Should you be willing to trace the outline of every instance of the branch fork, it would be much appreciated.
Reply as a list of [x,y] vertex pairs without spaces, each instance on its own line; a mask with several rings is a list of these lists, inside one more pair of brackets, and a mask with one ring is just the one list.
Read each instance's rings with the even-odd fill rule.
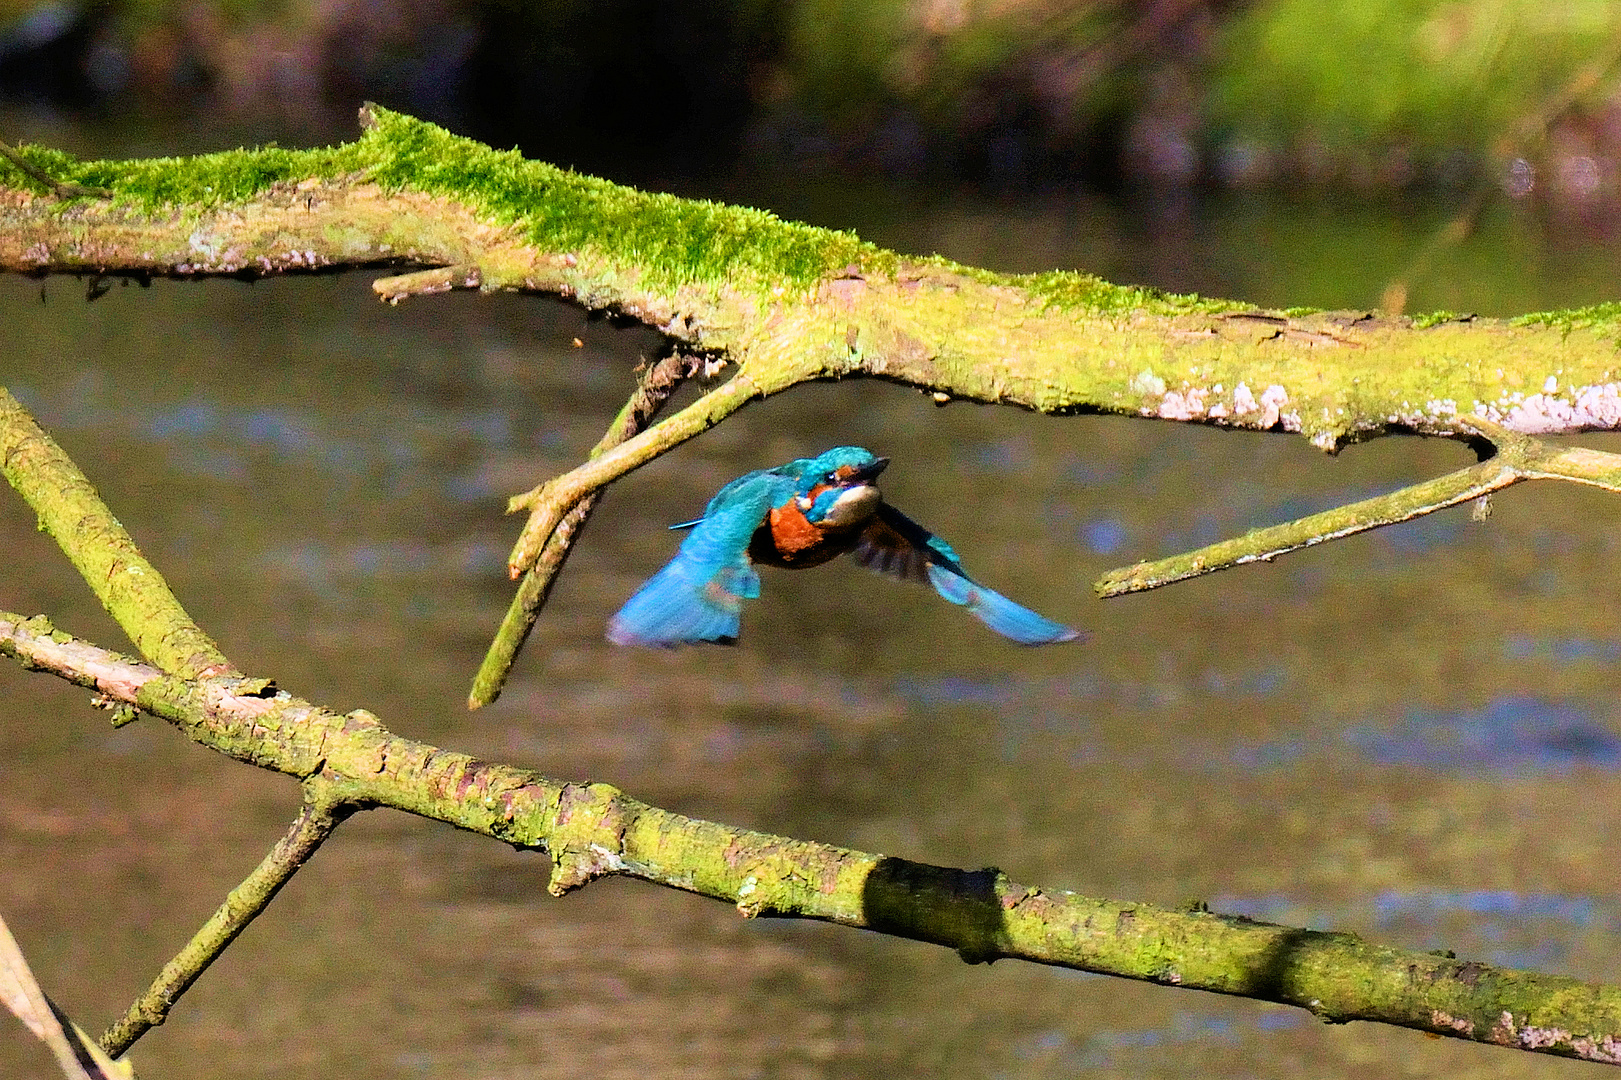
[[1409,520],[1471,501],[1477,501],[1476,520],[1483,520],[1490,512],[1480,506],[1492,493],[1525,480],[1554,479],[1586,484],[1621,494],[1621,455],[1580,447],[1563,447],[1505,428],[1475,415],[1459,419],[1455,437],[1474,442],[1482,441],[1490,456],[1476,465],[1392,492],[1226,540],[1178,555],[1111,570],[1094,582],[1094,591],[1103,599],[1156,588],[1247,563],[1266,562],[1295,550]]

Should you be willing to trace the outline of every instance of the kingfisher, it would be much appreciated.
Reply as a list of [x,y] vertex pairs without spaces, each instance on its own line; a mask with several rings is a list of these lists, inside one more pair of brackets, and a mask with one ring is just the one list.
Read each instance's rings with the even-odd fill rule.
[[963,607],[993,630],[1019,644],[1036,645],[1079,640],[1082,632],[1046,618],[977,583],[969,577],[952,547],[885,502],[874,482],[890,462],[861,447],[840,446],[813,457],[746,474],[723,487],[708,504],[702,518],[670,527],[690,530],[676,556],[638,590],[609,622],[607,638],[617,645],[664,646],[709,641],[732,645],[737,640],[743,603],[760,595],[759,564],[792,569],[814,567],[849,552],[863,565],[903,580],[927,582],[945,599]]

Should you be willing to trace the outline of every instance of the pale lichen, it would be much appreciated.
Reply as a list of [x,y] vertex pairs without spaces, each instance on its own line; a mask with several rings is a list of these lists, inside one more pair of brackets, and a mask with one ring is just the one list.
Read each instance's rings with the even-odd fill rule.
[[[1523,397],[1518,393],[1502,395],[1496,403],[1478,402],[1474,404],[1474,414],[1526,435],[1581,430],[1610,429],[1621,426],[1621,383],[1612,382],[1569,389],[1568,396],[1552,390]],[[1547,384],[1554,384],[1554,378],[1550,376]]]

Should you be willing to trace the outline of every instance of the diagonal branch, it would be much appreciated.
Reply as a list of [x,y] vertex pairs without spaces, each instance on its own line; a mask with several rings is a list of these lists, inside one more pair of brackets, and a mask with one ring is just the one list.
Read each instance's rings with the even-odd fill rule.
[[[1553,124],[1607,79],[1621,61],[1621,29],[1616,30],[1591,60],[1570,76],[1563,85],[1514,122],[1495,139],[1491,152],[1493,168],[1505,165],[1511,156],[1545,142]],[[1476,230],[1481,216],[1498,189],[1500,178],[1488,173],[1474,187],[1457,211],[1422,244],[1403,269],[1388,281],[1381,293],[1381,308],[1397,314],[1403,312],[1412,282],[1428,274],[1436,258],[1443,252],[1464,242]]]
[[98,598],[143,655],[165,671],[185,676],[238,674],[213,641],[191,620],[157,569],[151,565],[81,471],[6,389],[0,386],[0,471],[37,514],[41,529],[54,538]]
[[542,548],[569,512],[587,497],[622,476],[711,427],[752,400],[769,392],[753,381],[745,370],[739,370],[732,378],[681,411],[592,458],[576,468],[509,500],[508,513],[526,509],[531,513],[509,558],[509,573],[515,579],[533,565]]
[[610,785],[567,783],[394,736],[369,712],[336,715],[282,693],[273,701],[232,695],[232,679],[178,679],[0,611],[0,651],[30,667],[101,686],[109,700],[163,717],[196,741],[271,770],[302,777],[318,772],[334,804],[390,806],[551,854],[550,892],[559,896],[608,875],[633,877],[731,903],[746,917],[805,917],[952,947],[970,963],[1010,958],[1298,1006],[1329,1022],[1371,1020],[1445,1036],[1621,1065],[1621,988],[1376,945],[1350,934],[1305,930],[1193,909],[1177,910],[1020,885],[995,868],[960,870],[746,830],[676,814],[635,800]]
[[256,869],[231,892],[190,941],[161,971],[146,991],[132,1003],[127,1012],[102,1035],[100,1044],[111,1056],[121,1056],[147,1031],[164,1023],[173,1005],[254,919],[263,912],[273,898],[328,837],[357,807],[335,799],[331,783],[317,776],[304,782],[305,798],[297,818]]
[[[571,508],[545,542],[534,563],[527,571],[476,675],[467,701],[472,710],[493,703],[499,696],[518,653],[545,604],[555,580],[601,496],[598,488]],[[640,433],[683,382],[704,362],[699,358],[675,353],[646,368],[634,393],[591,453],[593,459]]]
[[48,997],[38,983],[4,920],[0,918],[0,1001],[51,1049],[64,1076],[72,1080],[133,1080],[134,1070],[127,1060],[115,1061],[104,1051]]
[[1412,519],[1485,496],[1523,480],[1562,479],[1621,493],[1621,455],[1579,447],[1561,447],[1510,431],[1475,416],[1459,420],[1460,427],[1488,439],[1497,453],[1476,465],[1386,494],[1266,528],[1182,554],[1109,571],[1094,583],[1094,590],[1102,599],[1143,591],[1247,563],[1268,561],[1294,550]]

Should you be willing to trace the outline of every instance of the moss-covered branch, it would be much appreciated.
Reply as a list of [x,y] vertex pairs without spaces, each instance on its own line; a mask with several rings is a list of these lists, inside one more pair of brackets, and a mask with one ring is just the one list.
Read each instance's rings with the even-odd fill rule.
[[[81,162],[52,150],[25,148],[26,173],[0,164],[0,270],[234,276],[382,265],[419,268],[376,282],[387,300],[459,288],[548,292],[641,320],[686,349],[730,365],[734,376],[694,404],[588,463],[513,500],[531,515],[509,561],[513,577],[525,574],[563,518],[592,492],[756,399],[809,380],[867,375],[913,385],[940,398],[1006,403],[1049,412],[1098,411],[1304,434],[1326,451],[1394,430],[1452,436],[1471,418],[1530,434],[1621,427],[1621,304],[1501,320],[1436,315],[1407,320],[1360,312],[1256,311],[1246,305],[1113,285],[1079,272],[1003,275],[882,250],[849,234],[784,222],[766,212],[641,192],[500,152],[400,114],[368,106],[359,140],[332,148],[242,150],[183,159]],[[106,201],[65,198],[65,183],[108,190]],[[56,178],[52,195],[38,194],[38,175]]]
[[[93,688],[120,723],[141,712],[167,719],[194,741],[245,762],[299,779],[313,795],[305,816],[106,1038],[120,1048],[149,1026],[231,940],[351,807],[391,807],[550,854],[550,891],[560,895],[607,874],[631,876],[730,902],[746,916],[801,917],[862,927],[952,947],[971,962],[1013,958],[1296,1005],[1332,1021],[1373,1020],[1453,1036],[1612,1063],[1621,1062],[1621,989],[1371,945],[1352,935],[1313,932],[1195,910],[1179,911],[1021,886],[996,870],[956,870],[724,826],[648,806],[605,784],[572,784],[401,738],[364,709],[338,715],[212,663],[191,670],[132,661],[55,630],[47,620],[0,613],[0,654]],[[9,398],[0,425],[9,473],[94,585],[106,560],[139,558],[126,534],[105,525],[110,516],[81,474]],[[1536,456],[1530,439],[1491,430],[1528,473],[1611,483],[1613,466],[1574,449],[1574,457]],[[176,625],[191,625],[165,588],[132,605],[133,612],[156,610]],[[75,490],[60,506],[46,498],[48,476]],[[653,436],[657,426],[594,459],[586,468]],[[620,418],[623,431],[642,418],[635,401]]]
[[788,223],[761,211],[645,193],[497,151],[406,116],[370,107],[360,139],[333,148],[242,150],[183,159],[80,162],[54,151],[26,147],[27,161],[58,179],[110,189],[106,202],[39,195],[32,181],[0,164],[0,270],[242,276],[339,267],[402,265],[443,269],[377,283],[390,298],[454,287],[549,292],[639,319],[686,347],[730,360],[764,394],[810,378],[874,375],[963,400],[1003,402],[1046,411],[1092,410],[1304,433],[1325,450],[1392,429],[1449,434],[1459,416],[1472,414],[1529,433],[1621,426],[1620,310],[1612,306],[1516,319],[1384,318],[1362,313],[1261,312],[1239,304],[1108,284],[1081,272],[1005,275],[882,250],[847,233]]
[[125,529],[98,496],[90,482],[4,387],[0,387],[0,472],[36,513],[42,530],[54,538],[98,598],[144,656],[164,670],[186,676],[236,673],[212,640],[188,616],[157,569],[144,558]]
[[240,680],[175,678],[48,629],[42,622],[0,612],[0,651],[30,667],[99,686],[110,700],[167,719],[194,741],[270,769],[301,778],[318,777],[332,801],[400,809],[551,855],[550,892],[559,896],[607,874],[634,877],[735,904],[742,915],[806,918],[865,928],[951,947],[972,963],[1011,958],[1299,1006],[1328,1021],[1373,1020],[1443,1035],[1613,1064],[1621,1063],[1621,989],[1371,944],[1354,935],[1303,930],[1200,910],[1176,910],[1020,885],[996,869],[960,870],[761,833],[686,817],[642,803],[605,784],[570,784],[398,737],[364,710],[338,715],[282,693],[269,700],[240,694]]
[[[600,488],[573,505],[550,532],[524,577],[473,681],[467,702],[474,710],[497,700],[518,654],[549,595],[556,578],[600,498]],[[593,458],[614,448],[642,431],[681,384],[703,363],[699,358],[676,353],[653,364],[642,373],[636,390],[592,452]]]
[[316,775],[305,781],[305,800],[293,824],[250,875],[231,892],[184,948],[164,966],[151,985],[103,1035],[99,1044],[112,1056],[120,1056],[150,1028],[163,1024],[173,1005],[254,919],[261,914],[285,884],[356,807],[334,799],[330,782]]

